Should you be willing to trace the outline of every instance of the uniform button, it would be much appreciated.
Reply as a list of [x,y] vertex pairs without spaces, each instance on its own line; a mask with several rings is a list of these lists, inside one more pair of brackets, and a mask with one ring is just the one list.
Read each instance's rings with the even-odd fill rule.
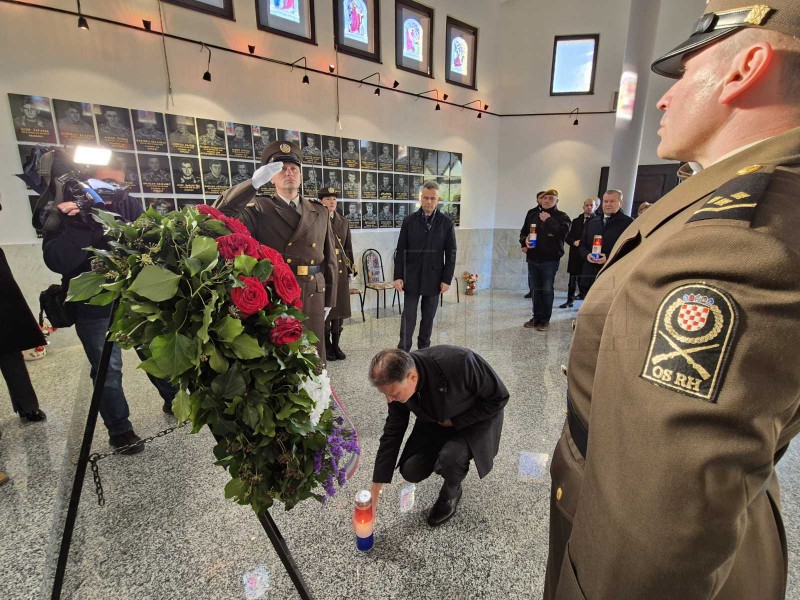
[[292,260],[291,258],[287,258],[286,261],[289,264],[291,264]]
[[560,487],[558,487],[556,493],[556,500],[559,501],[561,500],[563,493],[562,488]]
[[312,292],[309,296],[309,298],[312,298],[314,295]]
[[314,241],[311,245],[311,247],[316,247],[316,243]]
[[289,247],[291,247],[293,243],[291,242],[290,242],[286,245]]
[[338,271],[340,275],[341,274],[342,274],[343,271],[341,269]]
[[314,275],[310,275],[312,276],[309,276],[309,280],[314,280]]
[[325,287],[324,288],[323,286],[322,291],[325,292]]
[[442,387],[443,388],[439,388],[440,393],[441,392],[445,392],[446,390],[446,388]]
[[310,262],[311,265],[314,265],[315,263],[314,259],[313,261],[312,259]]

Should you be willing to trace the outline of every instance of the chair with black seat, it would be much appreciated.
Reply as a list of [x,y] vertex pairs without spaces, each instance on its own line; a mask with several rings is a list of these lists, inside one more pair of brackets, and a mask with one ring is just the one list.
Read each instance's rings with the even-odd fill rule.
[[393,282],[385,280],[381,254],[375,249],[366,249],[362,255],[362,272],[364,280],[364,296],[368,288],[376,291],[376,299],[377,319],[380,315],[380,292],[383,291],[383,300],[384,310],[386,307],[386,290],[394,289]]

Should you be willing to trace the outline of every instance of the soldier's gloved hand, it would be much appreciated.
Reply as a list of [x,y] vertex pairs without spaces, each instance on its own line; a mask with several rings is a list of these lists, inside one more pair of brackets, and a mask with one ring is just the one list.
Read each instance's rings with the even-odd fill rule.
[[329,314],[332,308],[333,307],[324,307],[324,318],[327,320]]
[[284,163],[279,161],[277,162],[269,163],[258,168],[254,173],[251,180],[253,187],[257,190],[270,181],[277,173],[281,172]]

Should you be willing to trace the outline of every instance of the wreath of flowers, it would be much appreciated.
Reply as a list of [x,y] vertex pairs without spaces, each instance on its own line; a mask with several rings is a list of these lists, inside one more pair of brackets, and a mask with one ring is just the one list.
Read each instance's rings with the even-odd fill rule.
[[240,222],[205,204],[161,215],[151,208],[131,224],[122,222],[112,214],[97,210],[95,218],[103,224],[110,249],[93,249],[92,270],[70,281],[68,300],[104,306],[118,300],[110,325],[111,339],[124,348],[137,348],[145,358],[139,367],[151,375],[169,380],[180,388],[172,406],[178,420],[191,420],[194,434],[207,424],[218,439],[214,452],[218,464],[228,469],[231,479],[225,487],[225,496],[261,512],[281,501],[287,510],[312,497],[324,502],[347,479],[347,461],[360,453],[355,431],[332,411],[330,381],[315,350],[316,335],[303,327],[301,288],[279,251],[259,243]]
[[468,290],[475,290],[475,285],[478,279],[478,274],[473,274],[466,271],[462,274],[462,278],[465,282]]

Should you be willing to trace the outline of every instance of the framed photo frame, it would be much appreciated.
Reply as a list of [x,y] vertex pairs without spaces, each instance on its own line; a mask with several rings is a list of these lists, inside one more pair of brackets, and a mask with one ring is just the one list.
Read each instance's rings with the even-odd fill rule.
[[395,55],[397,68],[427,77],[433,78],[433,41],[434,13],[433,9],[413,0],[395,0]]
[[314,0],[256,0],[257,25],[260,30],[311,44],[317,45],[315,25],[315,11]]
[[380,29],[380,0],[333,0],[334,20],[334,41],[338,52],[354,56],[381,64]]
[[164,2],[197,11],[202,12],[235,21],[233,4],[233,0],[164,0]]
[[551,71],[550,96],[583,95],[594,95],[594,89],[600,34],[555,36]]
[[448,15],[446,25],[446,49],[445,78],[448,83],[470,89],[477,90],[476,75],[478,44],[478,28],[462,22]]

